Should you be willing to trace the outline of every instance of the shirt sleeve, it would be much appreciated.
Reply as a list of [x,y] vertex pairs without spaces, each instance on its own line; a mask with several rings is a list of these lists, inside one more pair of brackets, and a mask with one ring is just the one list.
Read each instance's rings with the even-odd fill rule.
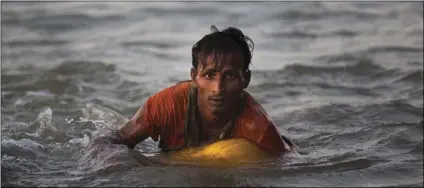
[[165,118],[161,119],[157,118],[158,114],[167,115],[159,110],[161,109],[156,107],[161,104],[159,103],[158,103],[151,98],[149,98],[145,103],[142,108],[140,108],[139,112],[136,113],[131,120],[131,122],[136,128],[141,130],[142,129],[148,133],[149,137],[150,137],[155,141],[157,141],[161,133],[163,128],[166,124]]
[[281,137],[281,135],[274,124],[271,122],[270,122],[264,134],[259,142],[259,145],[270,152],[275,154],[279,154],[285,152],[290,151],[290,148]]
[[280,134],[275,124],[269,117],[269,116],[264,109],[251,95],[247,94],[247,104],[242,115],[238,119],[236,128],[233,135],[246,138],[254,142],[262,148],[268,152],[274,154],[279,154],[286,151],[290,150],[289,146],[285,143]]
[[133,124],[140,128],[145,130],[148,134],[154,141],[158,141],[159,137],[163,135],[164,131],[169,131],[173,132],[173,126],[178,123],[183,115],[187,95],[188,85],[187,83],[182,83],[165,89],[152,96],[148,99],[140,110],[136,114],[131,120]]

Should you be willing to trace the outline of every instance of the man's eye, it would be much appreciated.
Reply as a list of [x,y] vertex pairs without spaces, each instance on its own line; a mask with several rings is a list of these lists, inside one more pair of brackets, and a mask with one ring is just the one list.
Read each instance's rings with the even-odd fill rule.
[[233,74],[228,74],[227,77],[229,79],[235,79],[237,77]]
[[214,76],[210,73],[206,73],[204,76],[205,78],[210,79]]

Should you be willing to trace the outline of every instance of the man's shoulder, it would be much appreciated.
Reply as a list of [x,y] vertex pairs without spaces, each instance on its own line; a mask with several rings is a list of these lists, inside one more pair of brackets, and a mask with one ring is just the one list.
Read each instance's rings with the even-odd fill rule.
[[[272,121],[268,114],[262,105],[251,95],[246,91],[245,90],[244,94],[246,98],[246,103],[244,113],[246,113],[246,115],[250,115],[252,116],[252,120],[260,121]],[[264,122],[260,122],[262,123]]]
[[192,81],[190,80],[183,80],[185,81],[181,81],[174,84],[164,89],[165,90],[169,90],[167,91],[172,90],[174,92],[179,93],[184,92],[184,93],[188,92],[189,88],[192,83]]
[[243,124],[242,126],[246,128],[250,129],[253,131],[263,132],[267,130],[270,126],[276,126],[274,122],[265,109],[254,97],[247,92],[245,90],[246,103],[245,108],[243,112],[240,117],[242,120]]
[[253,96],[246,92],[245,93],[246,101],[244,110],[241,115],[237,119],[236,124],[238,134],[241,134],[242,136],[250,138],[252,140],[258,141],[262,139],[262,138],[266,133],[269,128],[275,126],[274,122],[271,119],[267,113],[259,102],[255,100]]
[[155,94],[150,97],[151,100],[158,99],[183,99],[187,97],[188,97],[189,88],[191,84],[191,80],[187,80],[185,81],[181,81],[170,86],[161,90]]

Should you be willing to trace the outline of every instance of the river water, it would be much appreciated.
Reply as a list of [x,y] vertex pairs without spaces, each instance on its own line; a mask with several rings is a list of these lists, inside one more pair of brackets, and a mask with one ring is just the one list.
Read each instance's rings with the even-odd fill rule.
[[[2,2],[1,19],[1,181],[2,186],[396,186],[423,186],[423,2],[173,2],[160,3],[144,2]],[[131,117],[150,95],[181,80],[188,79],[191,66],[191,46],[208,32],[213,23],[220,29],[230,26],[238,27],[255,41],[252,64],[252,81],[247,90],[261,102],[277,125],[281,133],[292,139],[299,148],[298,154],[289,154],[271,162],[250,168],[209,168],[190,166],[160,166],[141,164],[131,157],[126,147],[115,145],[90,146],[92,136],[108,133],[108,129],[117,129],[126,118]],[[150,158],[156,151],[156,143],[148,140],[137,145],[136,149]]]

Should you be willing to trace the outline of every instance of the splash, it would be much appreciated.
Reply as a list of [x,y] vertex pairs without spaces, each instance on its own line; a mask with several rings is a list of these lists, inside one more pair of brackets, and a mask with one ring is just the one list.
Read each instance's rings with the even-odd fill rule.
[[35,131],[34,133],[26,133],[27,135],[36,137],[51,136],[53,136],[48,134],[52,132],[55,133],[59,132],[58,131],[57,129],[52,123],[52,117],[53,113],[51,108],[50,107],[46,107],[44,111],[40,112],[38,116],[30,125],[31,128],[36,130]]

